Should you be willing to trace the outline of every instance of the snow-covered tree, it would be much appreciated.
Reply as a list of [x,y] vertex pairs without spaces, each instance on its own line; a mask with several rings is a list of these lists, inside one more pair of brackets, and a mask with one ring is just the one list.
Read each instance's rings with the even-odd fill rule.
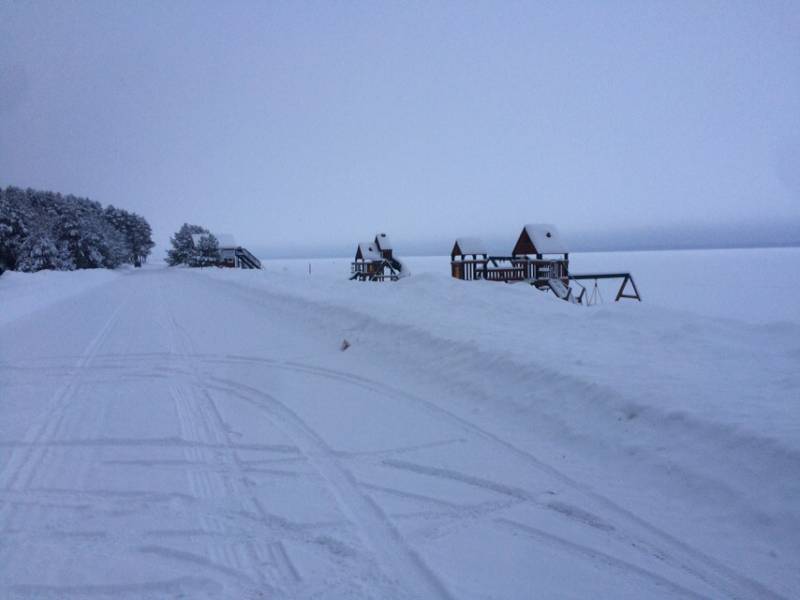
[[5,189],[0,188],[0,268],[12,270],[16,268],[19,255],[20,247],[28,235],[30,222],[29,205],[24,191],[18,188],[9,187]]
[[212,266],[218,264],[220,260],[220,254],[218,240],[213,234],[209,233],[200,237],[198,242],[195,246],[191,263],[194,266]]
[[152,231],[148,222],[142,217],[134,213],[128,213],[128,217],[130,224],[128,231],[132,262],[136,267],[140,267],[146,260],[155,244],[152,239]]
[[45,269],[56,269],[59,264],[59,250],[46,232],[37,232],[32,235],[28,236],[20,247],[20,257],[16,268],[21,271],[33,272]]
[[202,226],[184,223],[178,231],[173,236],[170,241],[172,245],[167,254],[167,262],[170,266],[185,265],[191,265],[196,255],[196,249],[193,242],[192,234],[209,234],[210,232]]
[[38,270],[44,268],[71,270],[77,268],[114,268],[124,263],[141,264],[153,248],[152,233],[149,225],[141,216],[113,207],[103,208],[101,204],[87,199],[34,190],[9,187],[4,190],[0,187],[0,267],[24,270]]

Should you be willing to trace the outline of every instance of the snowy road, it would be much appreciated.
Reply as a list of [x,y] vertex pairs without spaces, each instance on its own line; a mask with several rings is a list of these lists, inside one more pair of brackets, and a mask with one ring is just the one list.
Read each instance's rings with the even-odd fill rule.
[[[0,598],[419,598],[644,597],[779,598],[792,582],[748,573],[708,548],[710,534],[690,539],[668,518],[653,520],[638,509],[650,505],[640,477],[625,481],[625,465],[610,466],[608,478],[620,481],[598,490],[597,464],[589,458],[557,463],[563,451],[554,441],[529,440],[511,415],[486,415],[460,395],[446,373],[425,370],[402,356],[414,347],[394,348],[391,334],[341,353],[339,345],[358,317],[315,314],[308,304],[231,285],[197,273],[155,268],[128,273],[92,291],[3,326],[0,350],[0,381],[4,414],[0,428]],[[682,511],[664,498],[652,512]]]

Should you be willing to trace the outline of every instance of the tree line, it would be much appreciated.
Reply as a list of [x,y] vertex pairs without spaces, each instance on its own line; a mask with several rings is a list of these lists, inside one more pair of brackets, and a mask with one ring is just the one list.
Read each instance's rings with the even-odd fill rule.
[[154,245],[151,228],[147,221],[139,215],[110,205],[104,207],[98,202],[83,198],[46,191],[9,187],[0,189],[0,273],[4,269],[33,272],[45,269],[66,270],[98,268],[115,268],[124,264],[139,266],[145,262]]

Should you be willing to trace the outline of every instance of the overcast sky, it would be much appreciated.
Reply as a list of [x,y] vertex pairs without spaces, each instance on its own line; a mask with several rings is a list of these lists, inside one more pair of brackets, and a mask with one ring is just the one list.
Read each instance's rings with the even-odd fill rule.
[[381,230],[391,233],[396,245],[441,239],[447,248],[455,235],[516,236],[523,222],[553,222],[569,232],[768,221],[800,221],[800,2],[723,1],[653,2],[240,2],[114,1],[79,2],[0,0],[0,184],[48,189],[85,196],[140,212],[152,223],[160,243],[185,220],[235,235],[242,242],[276,249],[342,247]]

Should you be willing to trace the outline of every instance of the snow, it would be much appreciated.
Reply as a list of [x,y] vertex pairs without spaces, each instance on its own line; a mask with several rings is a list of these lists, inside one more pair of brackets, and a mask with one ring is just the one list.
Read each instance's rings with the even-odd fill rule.
[[391,241],[385,233],[377,233],[375,239],[375,241],[378,245],[381,250],[392,250],[393,248]]
[[406,260],[394,257],[394,261],[400,266],[399,278],[405,278],[411,276],[411,271]]
[[[264,261],[264,271],[148,268],[108,274],[103,283],[77,272],[0,276],[3,319],[0,323],[0,531],[0,596],[39,598],[175,598],[338,597],[361,598],[671,598],[676,597],[789,598],[800,588],[800,480],[800,306],[800,249],[570,255],[574,271],[632,271],[645,301],[578,307],[527,286],[453,280],[448,257],[407,258],[413,276],[392,283],[348,282],[350,259]],[[22,307],[36,292],[48,299],[29,311]]]
[[26,273],[7,271],[0,276],[0,325],[20,319],[41,309],[66,300],[77,302],[80,295],[115,280],[128,269],[111,270],[105,269],[86,269],[71,272],[63,271],[41,271],[34,273]]
[[361,251],[361,255],[363,260],[379,260],[382,258],[380,253],[375,247],[374,243],[368,242],[363,242],[359,244],[359,248]]
[[220,248],[236,248],[238,245],[233,235],[229,233],[221,233],[219,234],[215,234]]
[[560,235],[554,225],[548,224],[527,224],[524,228],[536,248],[540,254],[564,254],[569,252],[561,239]]
[[461,237],[456,239],[455,243],[458,247],[462,255],[478,255],[487,254],[486,247],[484,243],[480,239],[472,237]]
[[[219,249],[236,248],[237,246],[234,236],[231,234],[226,233],[220,234],[210,234],[216,237]],[[192,240],[195,247],[199,247],[201,239],[209,235],[206,233],[197,233],[195,234],[191,234]]]

